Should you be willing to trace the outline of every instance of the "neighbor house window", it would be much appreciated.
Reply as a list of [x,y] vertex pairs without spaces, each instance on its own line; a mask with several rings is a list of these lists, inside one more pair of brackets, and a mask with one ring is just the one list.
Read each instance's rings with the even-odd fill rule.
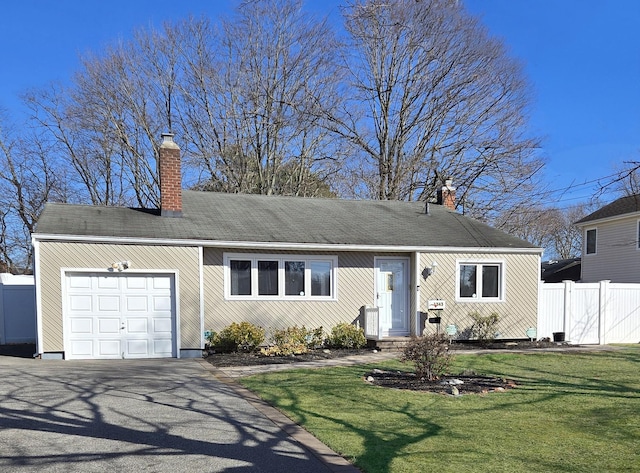
[[596,254],[597,246],[597,229],[591,229],[586,231],[586,254]]
[[336,298],[336,288],[337,257],[331,256],[249,255],[241,254],[224,254],[225,282],[225,296],[232,299],[288,299],[292,300],[309,299],[330,300]]
[[461,262],[458,264],[457,295],[460,300],[487,301],[499,301],[503,300],[503,264],[500,262]]

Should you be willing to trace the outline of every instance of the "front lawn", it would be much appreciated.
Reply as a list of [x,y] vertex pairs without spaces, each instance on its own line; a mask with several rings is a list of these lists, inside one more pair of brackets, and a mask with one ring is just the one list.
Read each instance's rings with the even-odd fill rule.
[[458,356],[451,371],[456,373],[469,368],[478,373],[515,379],[519,387],[505,392],[457,397],[376,387],[364,382],[362,376],[373,368],[394,368],[406,370],[411,367],[393,361],[374,365],[306,370],[296,370],[263,374],[240,380],[243,384],[280,409],[326,444],[367,473],[408,472],[625,472],[640,471],[640,346],[635,345],[611,352],[582,353],[490,354]]

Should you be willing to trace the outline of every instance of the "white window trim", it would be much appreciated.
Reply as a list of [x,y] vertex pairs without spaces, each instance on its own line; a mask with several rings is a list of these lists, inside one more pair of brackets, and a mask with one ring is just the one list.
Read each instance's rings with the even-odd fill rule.
[[[240,301],[238,300],[253,301],[337,301],[338,257],[330,255],[286,254],[227,253],[223,253],[224,275],[224,294],[225,300]],[[257,260],[278,261],[278,295],[269,296],[265,295],[258,295]],[[251,260],[251,289],[252,295],[231,295],[231,277],[230,260]],[[305,296],[285,295],[285,280],[284,273],[285,261],[305,261]],[[310,263],[316,261],[331,262],[331,279],[330,296],[311,296],[311,270]]]
[[638,219],[636,223],[636,250],[640,250],[640,219]]
[[[583,238],[584,245],[584,249],[583,254],[586,256],[592,256],[597,255],[598,251],[598,232],[599,234],[597,227],[591,227],[589,228],[585,228]],[[588,247],[587,236],[588,232],[593,230],[594,232],[595,230],[595,251],[592,253],[588,253]]]
[[[455,292],[455,298],[456,302],[465,303],[488,303],[505,302],[506,298],[506,262],[503,260],[489,260],[467,259],[456,259]],[[498,298],[490,297],[460,297],[460,269],[462,265],[499,265],[499,281]],[[479,271],[476,276],[480,278],[480,284],[477,288],[481,291],[481,271]]]

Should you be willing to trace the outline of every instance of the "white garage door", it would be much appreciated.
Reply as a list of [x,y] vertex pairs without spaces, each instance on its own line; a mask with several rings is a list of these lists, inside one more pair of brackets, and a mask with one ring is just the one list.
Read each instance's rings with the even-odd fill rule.
[[73,273],[66,276],[65,339],[65,358],[74,359],[152,358],[176,356],[175,330],[174,287],[173,275],[163,274],[115,274]]

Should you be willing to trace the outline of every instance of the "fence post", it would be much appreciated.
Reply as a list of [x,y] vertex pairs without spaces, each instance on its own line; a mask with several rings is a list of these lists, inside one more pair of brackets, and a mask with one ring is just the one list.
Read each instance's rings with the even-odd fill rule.
[[563,282],[565,283],[564,291],[564,323],[563,330],[565,334],[565,340],[570,341],[571,339],[572,320],[572,316],[571,312],[572,308],[573,281],[568,280]]
[[608,318],[608,302],[610,286],[609,287],[610,280],[602,280],[599,284],[599,300],[598,323],[599,324],[598,331],[598,340],[600,345],[606,344],[605,335],[605,325]]

